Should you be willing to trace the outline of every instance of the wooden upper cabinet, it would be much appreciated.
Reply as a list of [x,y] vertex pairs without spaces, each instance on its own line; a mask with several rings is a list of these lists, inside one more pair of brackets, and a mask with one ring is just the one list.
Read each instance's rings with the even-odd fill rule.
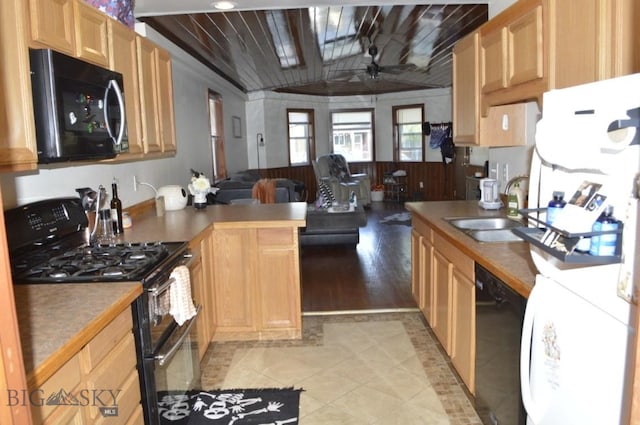
[[0,50],[0,171],[15,171],[32,170],[37,168],[37,151],[31,87],[29,58],[27,44],[29,37],[28,31],[26,3],[22,0],[1,0],[0,5],[0,42],[2,46]]
[[543,28],[543,11],[541,0],[519,1],[481,29],[481,47],[480,51],[481,73],[481,88],[483,94],[543,78],[544,39]]
[[172,153],[176,152],[176,143],[173,98],[171,60],[170,54],[166,50],[156,47],[155,56],[157,71],[158,110],[160,118],[159,127],[162,146],[162,151],[166,153]]
[[474,32],[461,39],[454,47],[452,56],[453,60],[453,139],[456,144],[474,145],[479,143],[479,110],[480,106],[479,67],[479,32]]
[[550,68],[549,89],[562,88],[634,73],[640,72],[640,39],[634,31],[634,6],[636,15],[640,15],[640,8],[634,4],[635,0],[579,0],[549,1],[548,6],[550,15],[554,17],[550,24],[550,32],[553,41],[550,46]]
[[542,95],[547,89],[547,72],[545,63],[549,36],[545,29],[545,15],[542,0],[520,0],[492,19],[480,28],[480,56],[481,114],[485,115],[489,106],[510,103],[532,99],[541,99]]
[[507,84],[506,72],[508,65],[507,48],[507,32],[506,28],[498,28],[492,32],[488,32],[482,36],[480,54],[480,62],[481,88],[484,93],[506,88]]
[[129,148],[128,153],[119,154],[119,157],[124,157],[142,154],[143,150],[140,102],[140,91],[138,83],[136,41],[136,34],[124,25],[110,18],[107,25],[109,42],[109,60],[111,69],[123,75],[123,89],[125,98],[125,102],[127,133]]
[[512,86],[537,79],[543,78],[543,59],[544,55],[543,46],[543,40],[542,5],[537,5],[531,10],[522,15],[521,17],[507,27],[507,44],[509,49],[508,56],[509,60],[508,77],[508,85]]
[[75,56],[75,41],[73,2],[75,0],[29,0],[29,11],[31,27],[31,40],[41,47],[49,47],[71,56]]
[[73,57],[77,57],[100,66],[108,67],[109,63],[108,52],[107,27],[108,16],[95,8],[86,4],[81,0],[29,0],[29,10],[31,34],[31,46],[39,48],[50,48]]
[[140,95],[141,118],[142,128],[142,140],[145,153],[160,153],[162,150],[160,135],[158,113],[158,93],[156,86],[158,80],[155,53],[156,48],[155,44],[145,38],[140,36],[136,36],[136,41],[138,68],[138,80]]
[[76,56],[100,66],[109,67],[109,51],[107,31],[107,23],[110,18],[99,10],[81,1],[77,0],[74,3],[75,50]]

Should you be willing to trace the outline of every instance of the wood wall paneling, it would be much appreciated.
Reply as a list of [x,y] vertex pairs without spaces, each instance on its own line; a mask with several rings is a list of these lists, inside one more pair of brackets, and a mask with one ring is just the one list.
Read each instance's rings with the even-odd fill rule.
[[[382,184],[385,173],[400,169],[407,171],[407,181],[408,201],[413,200],[438,201],[455,199],[454,195],[455,181],[454,164],[445,165],[441,162],[406,162],[401,163],[389,162],[363,162],[349,164],[351,173],[364,173],[369,175],[372,185]],[[307,166],[285,167],[265,169],[259,170],[262,178],[286,178],[296,180],[303,183],[308,194],[307,201],[312,203],[316,198],[317,187],[315,177],[311,164]],[[420,190],[420,182],[423,182],[423,188]]]

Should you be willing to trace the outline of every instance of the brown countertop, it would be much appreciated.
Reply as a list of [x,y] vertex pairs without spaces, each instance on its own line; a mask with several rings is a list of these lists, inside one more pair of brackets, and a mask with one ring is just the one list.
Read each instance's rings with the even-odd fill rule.
[[130,305],[142,292],[141,283],[129,282],[125,283],[48,284],[15,285],[14,289],[19,328],[24,362],[29,388],[38,388],[108,324]]
[[477,242],[472,238],[449,224],[442,218],[482,216],[486,217],[497,216],[505,216],[505,210],[490,211],[479,208],[476,201],[439,201],[435,202],[410,202],[405,204],[406,208],[412,212],[417,219],[422,219],[439,234],[445,238],[476,262],[480,264],[520,294],[527,298],[535,282],[536,269],[530,256],[529,243],[523,242],[485,243]]
[[291,226],[298,227],[304,227],[306,223],[306,214],[307,204],[303,202],[293,203],[260,204],[250,205],[210,205],[200,211],[188,205],[185,209],[174,211],[166,211],[163,216],[156,216],[154,212],[133,219],[133,226],[125,230],[121,240],[138,242],[143,241],[190,241],[210,226],[214,228],[257,228]]

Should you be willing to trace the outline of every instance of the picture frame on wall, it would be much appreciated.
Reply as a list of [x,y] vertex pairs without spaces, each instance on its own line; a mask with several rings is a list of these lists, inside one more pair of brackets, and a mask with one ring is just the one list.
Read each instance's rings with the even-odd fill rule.
[[241,124],[241,118],[237,116],[233,116],[232,119],[232,133],[234,138],[240,138],[242,137]]

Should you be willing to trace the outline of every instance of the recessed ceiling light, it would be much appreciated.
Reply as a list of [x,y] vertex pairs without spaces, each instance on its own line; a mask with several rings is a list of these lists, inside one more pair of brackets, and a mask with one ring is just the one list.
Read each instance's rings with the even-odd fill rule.
[[212,2],[213,7],[219,10],[229,10],[234,9],[236,5],[234,2],[228,1],[218,1],[213,3]]

